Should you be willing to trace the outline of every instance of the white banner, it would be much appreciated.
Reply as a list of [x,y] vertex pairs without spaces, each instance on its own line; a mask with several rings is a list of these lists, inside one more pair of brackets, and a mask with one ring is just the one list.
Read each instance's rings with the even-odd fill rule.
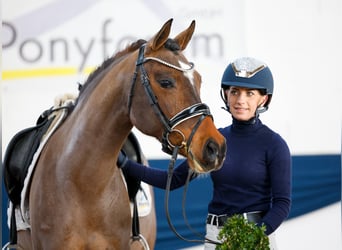
[[[229,62],[237,57],[248,55],[261,59],[269,65],[275,78],[275,91],[269,111],[261,116],[262,121],[286,138],[293,154],[339,153],[341,145],[341,86],[339,77],[342,37],[339,25],[342,21],[341,4],[338,0],[320,1],[288,1],[275,3],[271,1],[237,1],[229,0],[201,1],[195,0],[179,1],[129,0],[125,1],[105,0],[30,0],[26,1],[13,0],[3,2],[2,51],[2,135],[3,151],[14,134],[25,127],[32,126],[42,111],[52,106],[54,97],[67,92],[77,93],[77,82],[84,82],[88,74],[105,59],[138,38],[147,39],[154,35],[169,18],[174,18],[172,34],[176,34],[187,27],[192,20],[196,20],[196,28],[194,36],[186,53],[187,57],[194,62],[203,79],[202,101],[210,105],[217,127],[227,126],[231,121],[230,115],[220,108],[224,105],[220,98],[220,82],[223,71]],[[139,133],[139,137],[147,156],[151,158],[160,158],[167,157],[161,151],[161,147],[155,139],[146,137]]]

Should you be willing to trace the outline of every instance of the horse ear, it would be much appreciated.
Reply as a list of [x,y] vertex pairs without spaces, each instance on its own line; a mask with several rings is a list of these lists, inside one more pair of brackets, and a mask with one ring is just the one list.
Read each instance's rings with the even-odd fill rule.
[[188,28],[176,36],[174,39],[180,46],[180,49],[183,50],[187,47],[188,44],[192,37],[193,33],[195,29],[195,20],[193,20]]
[[162,47],[165,43],[167,40],[169,36],[173,19],[171,18],[166,22],[160,30],[154,37],[152,41],[152,45],[151,47],[153,51],[155,51]]

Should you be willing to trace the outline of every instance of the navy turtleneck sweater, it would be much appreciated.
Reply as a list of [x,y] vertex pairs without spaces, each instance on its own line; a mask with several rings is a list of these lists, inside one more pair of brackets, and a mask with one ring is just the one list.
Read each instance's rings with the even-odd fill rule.
[[[208,212],[213,214],[220,215],[226,214],[229,215],[240,213],[256,211],[262,211],[266,213],[261,222],[266,225],[266,234],[268,235],[275,231],[278,227],[287,217],[289,213],[291,201],[291,158],[288,146],[281,136],[270,129],[258,119],[255,119],[250,122],[239,122],[233,118],[233,124],[219,130],[226,139],[227,145],[227,152],[225,161],[221,169],[210,173],[213,184],[213,195],[208,207]],[[167,171],[158,169],[148,168],[129,160],[124,169],[125,173],[137,179],[157,187],[165,189],[167,177]],[[174,189],[184,185],[188,174],[188,165],[186,160],[175,168],[170,189]]]

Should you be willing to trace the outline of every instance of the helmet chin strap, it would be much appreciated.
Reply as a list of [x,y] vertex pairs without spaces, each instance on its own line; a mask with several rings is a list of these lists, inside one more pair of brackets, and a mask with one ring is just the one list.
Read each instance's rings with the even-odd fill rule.
[[256,116],[260,115],[259,114],[264,112],[267,111],[267,108],[263,106],[259,106],[256,110]]
[[225,107],[221,107],[222,109],[230,113],[229,107],[227,106]]
[[258,106],[256,110],[256,116],[259,114],[264,112],[268,110],[268,106],[264,106],[267,101],[269,97],[266,95],[265,100],[259,105]]
[[221,108],[230,113],[229,106],[227,105],[227,101],[224,94],[224,89],[222,89],[221,88],[220,93],[221,98],[225,104],[225,107],[221,107]]

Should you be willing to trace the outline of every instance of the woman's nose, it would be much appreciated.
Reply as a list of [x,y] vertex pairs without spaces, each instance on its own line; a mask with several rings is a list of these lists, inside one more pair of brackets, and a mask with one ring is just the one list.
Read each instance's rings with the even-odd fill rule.
[[240,93],[237,97],[237,102],[241,103],[245,102],[246,98],[246,95],[242,93]]

